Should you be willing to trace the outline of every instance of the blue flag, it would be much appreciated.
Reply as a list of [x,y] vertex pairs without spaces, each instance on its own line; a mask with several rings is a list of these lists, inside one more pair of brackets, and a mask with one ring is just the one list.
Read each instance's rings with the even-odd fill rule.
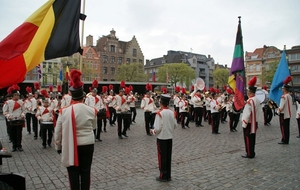
[[59,78],[61,82],[63,79],[62,66],[61,64],[60,66],[60,69]]
[[288,62],[287,62],[285,50],[283,50],[280,61],[274,76],[272,82],[270,91],[269,95],[269,99],[270,99],[277,103],[278,106],[280,103],[280,99],[283,93],[282,90],[283,82],[286,78],[286,77],[290,76],[290,72],[288,66]]

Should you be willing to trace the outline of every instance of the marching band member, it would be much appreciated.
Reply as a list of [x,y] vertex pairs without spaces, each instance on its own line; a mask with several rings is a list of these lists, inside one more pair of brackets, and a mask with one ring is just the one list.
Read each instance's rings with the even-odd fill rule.
[[218,95],[215,90],[216,89],[211,88],[211,93],[212,99],[210,103],[211,112],[212,122],[212,134],[220,134],[219,131],[220,115],[219,111],[221,107],[220,103],[217,101],[218,97]]
[[[47,96],[45,97],[43,97],[42,100],[43,105],[38,107],[37,111],[36,116],[40,123],[42,138],[43,141],[42,144],[44,150],[46,147],[46,140],[49,147],[51,147],[51,144],[53,135],[54,127],[53,122],[54,116],[54,112],[53,108],[49,106],[50,103]],[[47,132],[48,134],[48,140],[47,137]]]
[[[7,104],[6,102],[12,98],[11,89],[12,88],[8,88],[7,90],[7,94],[5,98],[5,101],[2,108],[2,113],[6,112],[3,110],[6,110],[8,105]],[[7,130],[7,135],[9,136],[9,140],[10,144],[12,142],[11,135],[11,131],[10,122],[9,124],[8,120],[6,116],[5,119]]]
[[248,99],[244,107],[242,117],[242,123],[244,138],[246,154],[241,156],[244,158],[254,158],[255,156],[255,149],[256,133],[258,126],[258,119],[260,112],[261,108],[260,107],[260,102],[256,96],[255,98],[255,94],[257,87],[255,87],[257,78],[255,76],[249,81],[248,86],[248,92],[247,90]]
[[100,96],[102,100],[104,106],[106,110],[105,113],[105,118],[102,119],[104,127],[103,125],[104,131],[105,132],[107,132],[106,127],[107,123],[107,119],[111,118],[110,117],[110,113],[108,108],[107,99],[108,96],[107,95],[108,87],[106,86],[102,86],[102,93],[100,93]]
[[136,109],[136,102],[137,100],[133,94],[132,90],[131,88],[130,95],[129,94],[128,99],[130,110],[133,115],[131,121],[131,123],[136,123],[135,120],[137,114]]
[[228,98],[228,100],[226,104],[226,112],[228,113],[229,117],[229,128],[231,132],[233,132],[237,131],[236,128],[238,123],[239,117],[238,118],[236,114],[234,114],[233,105],[233,95],[232,95],[233,93],[231,89],[229,88],[227,88]]
[[[188,102],[186,99],[186,93],[184,88],[182,88],[182,94],[183,92],[181,100],[179,102],[179,112],[181,115],[181,123],[182,129],[186,129],[185,126],[188,128],[189,128],[189,121]],[[185,123],[185,119],[186,117],[186,121]]]
[[63,95],[61,102],[61,106],[62,108],[65,107],[69,106],[71,104],[72,98],[70,90],[68,90],[68,93]]
[[180,121],[179,107],[180,95],[180,88],[181,87],[177,86],[175,88],[175,94],[173,98],[174,102],[174,109],[177,115],[176,118],[177,116],[176,120],[177,118],[177,122],[179,125]]
[[278,115],[279,113],[280,123],[280,127],[282,135],[281,143],[280,141],[278,144],[289,144],[290,128],[291,109],[291,107],[293,104],[291,95],[289,94],[289,90],[291,86],[287,84],[292,80],[291,76],[288,76],[283,82],[284,84],[282,88],[283,92],[283,95],[281,96],[279,108],[277,110]]
[[295,137],[300,138],[300,104],[298,99],[296,102],[297,106],[296,117],[298,128],[298,133],[299,135]]
[[[262,103],[262,107],[264,118],[264,125],[271,125],[270,123],[272,119],[273,115],[271,108],[269,107],[268,102],[266,103]],[[269,94],[267,90],[267,86],[263,86],[262,92],[263,91],[265,93],[266,97],[268,97],[268,93]]]
[[210,92],[205,92],[205,97],[204,102],[206,106],[207,115],[206,116],[205,120],[207,120],[209,125],[211,125],[211,110],[210,105],[211,97]]
[[[190,108],[189,112],[190,118],[190,122],[194,122],[195,120],[195,119],[194,104],[191,99],[191,94],[187,97],[189,104],[189,108]],[[194,90],[194,85],[191,86],[191,91],[189,92],[193,92]]]
[[32,120],[33,129],[36,128],[37,124],[37,120],[35,116],[35,112],[33,108],[34,105],[36,108],[36,100],[33,96],[31,87],[26,87],[26,90],[28,94],[28,98],[24,101],[24,104],[26,112],[26,121],[27,131],[30,135],[31,133],[31,122]]
[[[98,111],[98,115],[100,112],[100,110],[106,109],[103,104],[102,99],[98,94],[97,96],[98,89],[97,91],[98,85],[98,81],[95,79],[92,84],[92,91],[91,95],[87,96],[85,100],[85,104],[94,108]],[[102,117],[101,119],[99,114],[97,117],[97,129],[94,130],[95,138],[97,140],[100,142],[102,141],[100,138],[100,134],[102,130]]]
[[110,126],[111,126],[115,125],[116,117],[116,109],[115,111],[114,106],[116,102],[113,89],[113,85],[110,84],[109,87],[109,95],[106,100],[107,100],[108,108],[109,108],[110,116],[109,120]]
[[58,117],[59,109],[61,109],[62,100],[62,96],[61,92],[62,88],[61,85],[57,85],[57,91],[54,108],[53,107],[55,115],[55,118],[57,121]]
[[154,103],[154,101],[150,94],[152,90],[152,85],[148,83],[146,86],[146,93],[144,97],[141,102],[141,109],[145,110],[144,111],[145,125],[146,132],[148,136],[151,136],[150,129],[152,126],[154,122],[153,113],[156,109],[156,107]]
[[[120,86],[119,93],[119,94],[115,96],[116,102],[114,106],[115,111],[116,110],[118,129],[118,135],[119,139],[123,139],[122,134],[124,137],[128,137],[126,133],[128,126],[129,128],[130,122],[129,118],[122,118],[122,112],[127,112],[129,111],[129,107],[126,101],[126,97],[124,94],[124,89],[125,83],[123,87],[122,83],[123,83],[122,81]],[[122,128],[122,120],[123,122],[123,131]],[[130,115],[131,117],[131,114]]]
[[195,119],[195,123],[196,127],[201,127],[199,126],[203,127],[202,123],[203,111],[203,103],[204,97],[201,93],[201,90],[198,89],[195,93],[195,90],[191,95],[191,99],[194,104],[194,110],[196,115]]
[[93,131],[96,127],[97,117],[97,111],[96,109],[86,105],[82,102],[85,95],[83,91],[83,84],[80,79],[81,72],[77,70],[72,70],[70,74],[72,83],[74,83],[70,87],[70,91],[72,95],[72,102],[70,106],[60,109],[58,120],[55,128],[55,132],[54,139],[56,147],[57,152],[62,155],[61,160],[62,166],[67,167],[70,189],[89,189],[90,187],[91,180],[90,176],[91,172],[91,166],[93,158],[94,147],[95,139]]
[[[40,89],[39,82],[35,82],[37,83],[34,83],[34,86],[35,90],[34,97],[36,101],[35,101],[36,103],[33,102],[32,107],[32,108],[34,111],[34,117],[39,106],[42,106],[42,101],[40,93]],[[37,119],[35,116],[36,124],[37,122],[36,127],[33,122],[34,141],[35,140],[37,140],[38,134],[41,138],[41,129],[40,131],[38,130],[39,126],[38,128],[39,122],[38,124]]]
[[20,95],[19,93],[20,87],[16,84],[11,87],[12,99],[6,101],[5,104],[6,104],[3,108],[3,114],[8,120],[10,128],[10,134],[13,146],[12,148],[12,152],[14,152],[18,149],[19,151],[23,151],[22,144],[21,146],[22,136],[22,129],[25,122],[24,120],[25,116],[25,109],[24,104],[22,100],[20,100]]

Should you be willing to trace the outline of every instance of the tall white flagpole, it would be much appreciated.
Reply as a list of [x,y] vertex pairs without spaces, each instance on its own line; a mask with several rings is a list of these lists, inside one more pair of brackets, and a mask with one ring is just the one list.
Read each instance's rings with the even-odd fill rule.
[[[84,34],[84,20],[82,20],[82,25],[81,40],[81,48],[83,48],[83,44]],[[82,14],[85,14],[85,6],[86,0],[83,0],[83,7]],[[80,57],[80,70],[82,73],[82,64],[83,60],[82,59],[82,54]]]

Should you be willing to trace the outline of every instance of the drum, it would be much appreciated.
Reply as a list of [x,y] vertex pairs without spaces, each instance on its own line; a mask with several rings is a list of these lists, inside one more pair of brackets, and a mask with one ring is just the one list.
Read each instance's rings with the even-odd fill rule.
[[53,127],[53,122],[51,121],[41,121],[40,124],[41,127]]
[[97,119],[100,120],[107,118],[106,117],[106,109],[100,109],[97,114]]
[[130,111],[124,111],[126,112],[121,112],[121,118],[124,119],[131,119],[131,115],[132,115]]
[[20,119],[17,119],[13,120],[8,121],[10,122],[10,126],[20,126],[24,125],[25,121],[25,120]]
[[255,94],[256,98],[261,102],[259,103],[266,103],[267,101],[267,97],[264,91],[259,89],[260,90],[256,90]]

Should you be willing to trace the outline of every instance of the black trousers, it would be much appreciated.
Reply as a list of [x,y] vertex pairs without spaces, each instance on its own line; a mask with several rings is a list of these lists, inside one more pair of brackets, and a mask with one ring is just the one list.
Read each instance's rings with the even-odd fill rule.
[[179,107],[175,107],[176,117],[177,123],[180,123],[180,118]]
[[159,177],[160,179],[169,180],[171,179],[171,166],[172,148],[172,139],[163,140],[161,139],[157,139],[157,145],[158,157],[158,161],[160,173]]
[[204,121],[208,120],[207,119],[207,111],[206,106],[203,106],[203,115],[202,113]]
[[154,123],[153,114],[150,112],[144,112],[145,124],[146,133],[149,134],[150,134],[150,129]]
[[[254,133],[251,134],[251,123],[248,123],[247,127],[245,128],[243,128],[244,139],[245,145],[245,149],[248,157],[250,158],[254,158],[255,156],[255,148],[256,134]],[[256,127],[257,129],[258,125],[256,122]]]
[[[183,112],[179,113],[181,114],[181,125],[183,129],[185,127],[183,126],[188,126],[189,124],[189,113],[187,112]],[[186,122],[185,120],[186,118]]]
[[300,118],[298,118],[297,121],[298,127],[298,131],[300,137]]
[[22,131],[23,125],[15,126],[10,125],[11,133],[11,138],[13,146],[13,149],[20,148],[22,147],[21,143],[22,139]]
[[6,124],[7,128],[7,133],[9,137],[9,140],[13,140],[11,138],[11,130],[10,123],[9,123],[7,118],[5,117]]
[[98,116],[97,118],[97,127],[94,131],[95,139],[100,139],[100,134],[102,130],[102,119],[98,119]]
[[269,106],[265,105],[262,109],[263,109],[264,119],[264,123],[266,126],[266,124],[271,122],[273,115],[271,108]]
[[27,132],[31,133],[31,120],[32,122],[32,129],[35,134],[37,133],[37,121],[38,123],[36,116],[35,118],[35,114],[30,113],[26,113],[26,122]]
[[194,110],[196,115],[195,120],[195,124],[198,125],[202,125],[203,110],[203,107],[194,107]]
[[94,143],[90,145],[78,146],[78,152],[79,166],[73,166],[67,167],[68,174],[69,176],[69,180],[71,188],[69,189],[74,190],[89,190],[90,188],[90,184],[91,178],[90,180],[91,166],[93,157],[94,147]]
[[211,110],[207,110],[207,117],[208,123],[210,126],[212,121],[211,114]]
[[218,133],[219,129],[220,117],[220,113],[218,112],[214,113],[211,113],[212,121],[212,132],[214,133]]
[[189,104],[190,110],[189,110],[191,118],[191,121],[194,121],[195,120],[195,116],[194,107],[193,105]]
[[112,107],[108,107],[109,109],[110,116],[109,121],[110,125],[114,124],[116,120],[116,110]]
[[[117,114],[117,122],[118,130],[118,134],[119,138],[122,134],[125,135],[126,135],[127,130],[130,124],[130,119],[128,118],[123,118],[122,119],[121,114]],[[123,122],[123,131],[122,128],[122,120]]]
[[282,137],[281,142],[288,144],[289,143],[290,129],[290,118],[284,119],[284,114],[280,114],[279,116],[280,122],[280,126]]
[[240,113],[238,113],[228,112],[229,118],[230,119],[229,122],[229,126],[230,130],[236,129],[239,121],[240,115]]
[[[42,145],[45,146],[46,146],[46,141],[49,146],[50,146],[52,142],[52,140],[54,128],[53,124],[40,124],[41,128],[42,138]],[[48,138],[46,137],[48,136]],[[48,132],[48,135],[47,134]]]
[[135,121],[136,115],[137,115],[136,108],[134,107],[130,107],[130,110],[133,115],[132,118],[131,122],[132,121],[136,122]]
[[226,107],[224,107],[221,111],[220,115],[221,117],[221,121],[224,122],[225,122],[227,118],[227,114]]

